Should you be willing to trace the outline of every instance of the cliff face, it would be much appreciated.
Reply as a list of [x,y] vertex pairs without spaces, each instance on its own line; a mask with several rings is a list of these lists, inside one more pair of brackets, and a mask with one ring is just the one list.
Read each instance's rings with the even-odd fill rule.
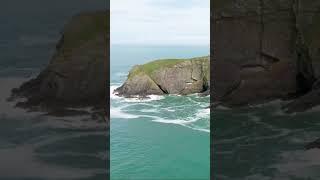
[[[295,107],[290,105],[286,106],[288,111],[297,111],[297,107],[302,110],[306,109],[304,103],[299,103],[300,99],[305,95],[314,91],[314,85],[316,81],[320,76],[320,68],[319,64],[320,56],[320,41],[316,34],[320,31],[320,13],[319,9],[320,5],[320,1],[285,0],[281,1],[265,0],[252,0],[248,1],[226,0],[217,0],[213,2],[213,13],[214,33],[213,42],[214,52],[213,71],[214,99],[227,106],[236,106],[259,103],[278,98],[298,98],[295,103]],[[313,102],[314,105],[320,102]]]
[[199,93],[209,91],[210,77],[210,68],[209,57],[198,57],[200,58],[184,59],[173,59],[161,60],[153,61],[147,64],[134,66],[130,72],[126,81],[122,86],[115,90],[118,95],[127,97],[136,96],[144,96],[154,94],[160,95],[165,94],[186,94]]
[[107,42],[109,26],[109,13],[105,12],[91,12],[89,13],[82,13],[73,17],[70,22],[66,24],[61,38],[56,47],[56,51],[48,66],[35,78],[25,83],[16,89],[13,89],[12,94],[13,97],[26,97],[26,101],[18,103],[17,106],[29,108],[38,106],[45,107],[74,106],[100,106],[106,103],[107,71],[108,67],[107,56],[109,49]]

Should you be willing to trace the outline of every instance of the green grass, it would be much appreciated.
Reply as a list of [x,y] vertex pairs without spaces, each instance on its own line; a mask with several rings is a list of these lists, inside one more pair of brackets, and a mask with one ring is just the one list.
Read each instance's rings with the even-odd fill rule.
[[109,26],[109,13],[103,12],[96,12],[92,13],[85,13],[74,16],[71,20],[66,26],[64,30],[64,39],[63,48],[65,49],[69,49],[76,48],[80,46],[84,43],[92,39],[96,38],[98,34],[105,33],[106,35],[108,34]]
[[[145,64],[136,66],[131,70],[128,77],[129,79],[141,73],[144,73],[150,76],[151,77],[153,72],[162,68],[169,68],[174,66],[180,63],[188,61],[202,61],[202,63],[205,63],[208,56],[204,56],[206,57],[200,57],[188,59],[165,59],[155,60]],[[210,69],[209,66],[205,67],[209,70]],[[206,73],[209,74],[211,73]]]
[[147,63],[141,66],[141,67],[146,74],[150,74],[156,70],[162,68],[166,67],[170,67],[187,60],[181,59],[167,59],[163,60],[156,60],[152,62]]

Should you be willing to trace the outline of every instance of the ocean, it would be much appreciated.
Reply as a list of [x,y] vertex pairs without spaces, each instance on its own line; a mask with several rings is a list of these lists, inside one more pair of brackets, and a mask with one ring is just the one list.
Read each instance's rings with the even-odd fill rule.
[[281,105],[287,102],[277,100],[272,102],[246,108],[230,109],[221,107],[213,112],[214,125],[213,140],[214,145],[213,154],[213,173],[215,178],[221,180],[316,180],[320,179],[320,149],[305,150],[304,146],[320,137],[319,107],[306,112],[288,115],[281,110]]
[[79,180],[94,179],[99,180],[106,179],[106,164],[107,160],[106,149],[107,144],[105,122],[98,121],[94,121],[88,116],[59,117],[47,116],[43,113],[39,112],[28,112],[22,109],[14,108],[14,103],[5,101],[10,95],[11,89],[19,86],[24,82],[37,75],[48,63],[55,50],[55,46],[59,39],[64,24],[68,22],[72,16],[81,12],[85,11],[106,9],[106,0],[70,0],[66,1],[60,0],[53,1],[43,0],[31,0],[27,1],[15,0],[2,0],[0,8],[0,81],[1,86],[0,91],[0,119],[1,123],[0,130],[0,179],[31,180],[42,179],[40,180],[75,179]]
[[210,173],[210,110],[205,107],[209,107],[210,97],[199,97],[198,95],[178,96],[173,95],[159,96],[150,96],[150,99],[144,100],[122,98],[111,93],[124,82],[131,67],[138,64],[142,64],[156,59],[171,58],[188,58],[208,55],[210,51],[208,46],[155,46],[111,45],[111,73],[110,77],[111,95],[110,93],[111,101],[110,150],[111,180],[123,180],[127,179],[148,180],[163,180],[182,179],[186,180],[191,179],[203,180],[209,179]]

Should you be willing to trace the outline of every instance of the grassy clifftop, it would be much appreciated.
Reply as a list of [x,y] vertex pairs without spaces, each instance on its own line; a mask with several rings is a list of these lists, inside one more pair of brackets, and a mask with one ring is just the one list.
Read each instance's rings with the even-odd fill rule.
[[146,74],[151,77],[154,72],[161,69],[166,68],[174,67],[175,66],[184,63],[192,62],[193,63],[199,63],[203,64],[204,67],[206,72],[206,77],[210,75],[210,72],[209,56],[205,56],[203,57],[199,57],[187,59],[165,59],[155,60],[148,63],[142,65],[138,65],[133,68],[130,72],[128,77],[129,79],[135,76],[140,73],[142,73]]
[[17,103],[17,106],[25,108],[37,108],[41,109],[44,107],[45,111],[49,110],[56,110],[57,108],[87,106],[93,106],[101,108],[105,108],[105,99],[107,91],[106,78],[109,73],[109,69],[107,61],[107,51],[109,51],[108,41],[109,35],[109,11],[96,11],[94,12],[86,12],[73,16],[67,23],[62,31],[62,36],[56,46],[56,50],[50,62],[46,68],[42,70],[38,76],[24,83],[18,88],[12,90],[12,99],[18,97],[25,97],[26,101]]
[[63,32],[63,36],[60,43],[59,43],[65,51],[66,50],[76,48],[77,48],[83,44],[83,43],[94,39],[98,36],[102,34],[108,35],[109,25],[109,13],[100,11],[99,12],[95,12],[83,13],[77,15],[72,18],[70,22],[66,25]]
[[210,60],[208,55],[204,57],[200,57],[188,59],[165,59],[157,60],[141,65],[137,65],[133,67],[129,73],[128,78],[121,87],[118,88],[114,91],[120,96],[130,97],[135,96],[144,96],[154,94],[160,95],[165,94],[179,94],[184,95],[196,93],[200,93],[209,92],[210,72]]

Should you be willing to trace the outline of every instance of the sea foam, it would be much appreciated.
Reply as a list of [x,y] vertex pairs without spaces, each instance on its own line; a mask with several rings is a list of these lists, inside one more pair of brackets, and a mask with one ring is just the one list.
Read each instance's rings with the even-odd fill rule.
[[111,107],[110,112],[110,117],[113,118],[128,119],[134,119],[139,117],[139,116],[127,113],[123,111],[123,107]]
[[118,85],[111,85],[110,88],[110,98],[112,99],[116,99],[126,102],[147,102],[160,100],[164,99],[164,96],[156,95],[148,95],[147,98],[139,98],[138,96],[130,98],[127,98],[121,97],[115,94],[115,90],[119,87],[121,86]]
[[[206,132],[210,132],[209,126],[210,122],[210,108],[204,108],[209,106],[209,103],[205,102],[197,101],[193,98],[199,99],[195,95],[185,96],[178,96],[181,98],[187,98],[190,103],[200,108],[200,109],[190,114],[189,117],[174,116],[172,117],[163,117],[164,113],[178,113],[182,109],[186,109],[186,104],[177,103],[168,106],[164,106],[159,103],[154,103],[154,101],[159,101],[176,95],[163,96],[155,95],[150,95],[145,99],[138,98],[140,97],[126,98],[117,96],[114,92],[121,84],[111,84],[110,89],[111,107],[110,114],[111,118],[128,119],[148,119],[153,122],[158,123],[179,125],[188,128],[199,131]],[[143,108],[134,110],[137,113],[135,114],[130,113],[130,110],[125,110],[139,107],[140,106],[144,106]]]

